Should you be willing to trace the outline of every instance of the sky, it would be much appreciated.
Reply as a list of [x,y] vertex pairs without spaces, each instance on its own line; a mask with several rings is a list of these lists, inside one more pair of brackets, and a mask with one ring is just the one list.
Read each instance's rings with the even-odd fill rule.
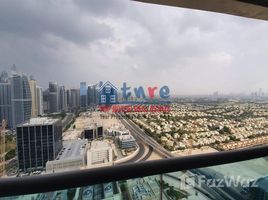
[[211,94],[216,91],[220,93],[249,93],[260,89],[268,89],[268,22],[216,13],[148,4],[125,0],[23,0],[2,0],[0,7],[0,71],[10,69],[14,63],[19,71],[34,76],[40,86],[47,88],[49,81],[56,81],[61,85],[78,88],[81,81],[85,81],[90,84],[108,80],[120,88],[123,82],[127,82],[130,87],[142,86],[147,87],[168,85],[172,94],[184,95],[193,94]]

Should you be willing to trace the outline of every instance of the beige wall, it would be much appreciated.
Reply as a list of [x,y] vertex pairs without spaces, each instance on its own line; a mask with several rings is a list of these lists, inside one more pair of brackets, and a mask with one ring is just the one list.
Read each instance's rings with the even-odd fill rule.
[[32,107],[31,116],[33,117],[37,117],[38,113],[37,100],[37,96],[36,81],[34,80],[29,80],[29,82],[32,98]]

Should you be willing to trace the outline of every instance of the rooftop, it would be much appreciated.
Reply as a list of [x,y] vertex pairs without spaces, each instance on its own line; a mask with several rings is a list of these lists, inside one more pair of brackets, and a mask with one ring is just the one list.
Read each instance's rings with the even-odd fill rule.
[[64,141],[63,144],[63,148],[60,152],[57,158],[57,160],[60,160],[72,158],[76,157],[83,156],[84,150],[88,142],[86,139],[84,140],[78,140]]
[[119,140],[122,141],[135,141],[134,137],[131,135],[121,135],[120,137],[119,135]]
[[91,144],[91,149],[99,149],[106,148],[110,147],[109,143],[106,141],[92,141]]
[[36,118],[32,118],[24,123],[17,126],[29,126],[44,125],[51,125],[57,122],[60,119],[56,119],[44,117],[40,117]]

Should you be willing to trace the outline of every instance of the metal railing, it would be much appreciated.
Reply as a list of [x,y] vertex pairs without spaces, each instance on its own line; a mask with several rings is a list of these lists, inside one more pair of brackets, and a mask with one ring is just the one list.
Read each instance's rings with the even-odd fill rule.
[[129,179],[173,172],[193,169],[243,161],[268,156],[268,145],[261,146],[236,150],[204,154],[164,159],[160,160],[148,161],[130,164],[126,164],[117,166],[89,169],[59,173],[35,176],[15,178],[5,178],[0,180],[0,197],[4,197],[11,196],[28,194],[41,193],[58,190],[88,186],[97,184]]

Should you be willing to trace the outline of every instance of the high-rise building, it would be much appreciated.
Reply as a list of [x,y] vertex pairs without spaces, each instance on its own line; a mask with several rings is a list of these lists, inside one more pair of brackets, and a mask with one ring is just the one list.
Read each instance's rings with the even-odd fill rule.
[[12,71],[11,78],[10,76],[11,90],[11,94],[12,114],[12,126],[16,127],[15,126],[29,119],[30,119],[31,115],[32,101],[30,87],[28,79],[26,75],[17,73],[16,71]]
[[59,110],[62,111],[66,112],[67,110],[67,95],[65,89],[65,87],[64,86],[60,86],[59,89]]
[[71,106],[71,93],[70,89],[67,89],[66,92],[66,98],[67,108],[69,109]]
[[20,171],[27,171],[44,168],[46,166],[46,162],[50,160],[54,160],[62,147],[62,125],[61,120],[57,119],[41,118],[33,118],[28,121],[22,124],[18,125],[16,129],[17,137],[17,144],[19,167]]
[[98,100],[98,95],[97,86],[96,84],[94,85],[88,86],[87,93],[87,98],[88,104],[89,106],[93,106],[97,104]]
[[13,127],[12,113],[11,94],[11,85],[7,72],[2,72],[1,76],[0,77],[0,122],[5,119],[8,124],[9,127]]
[[44,113],[48,113],[49,111],[49,89],[45,89],[47,90],[43,91],[43,111]]
[[44,110],[43,107],[43,91],[41,87],[37,86],[36,90],[37,98],[37,114],[38,116],[43,115]]
[[7,82],[7,81],[9,77],[8,73],[6,71],[2,71],[0,78],[0,82],[4,83]]
[[51,113],[59,112],[60,111],[59,106],[59,88],[57,83],[55,82],[49,82],[49,89],[48,106],[48,111]]
[[103,138],[104,134],[103,136],[103,125],[96,123],[91,124],[90,126],[86,127],[83,133],[83,138],[90,140],[94,140],[96,139]]
[[70,92],[70,106],[72,109],[76,109],[79,108],[80,104],[79,106],[80,103],[79,98],[79,89],[71,89]]
[[83,108],[87,107],[87,87],[86,82],[81,82],[80,85],[80,106]]
[[30,87],[32,102],[31,117],[37,117],[38,113],[38,109],[37,96],[37,84],[36,79],[35,81],[33,77],[30,77],[29,83]]

